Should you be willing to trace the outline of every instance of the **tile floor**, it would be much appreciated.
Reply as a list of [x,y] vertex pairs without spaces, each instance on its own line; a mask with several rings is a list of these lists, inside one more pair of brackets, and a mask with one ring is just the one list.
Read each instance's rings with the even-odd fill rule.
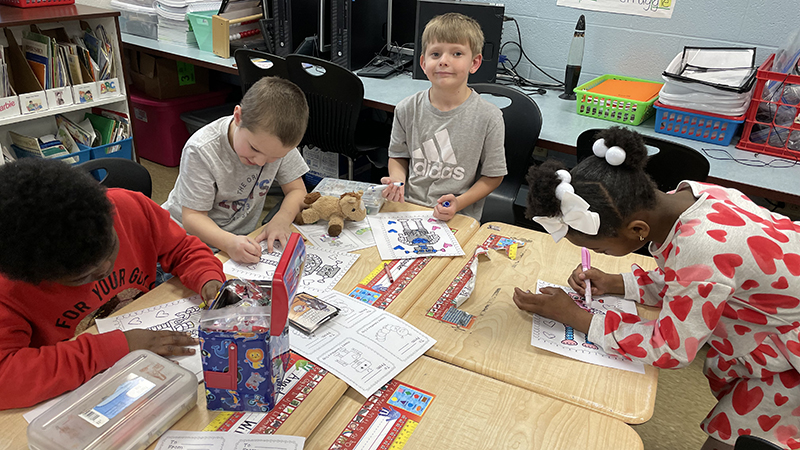
[[[640,434],[646,450],[687,450],[700,449],[707,436],[699,429],[699,424],[716,402],[709,389],[702,371],[706,348],[704,348],[690,366],[682,369],[660,371],[654,415],[647,423],[632,426]],[[150,171],[153,182],[153,200],[160,204],[166,200],[174,184],[178,174],[178,168],[167,167],[142,159],[141,163]],[[271,204],[264,209],[269,209]]]

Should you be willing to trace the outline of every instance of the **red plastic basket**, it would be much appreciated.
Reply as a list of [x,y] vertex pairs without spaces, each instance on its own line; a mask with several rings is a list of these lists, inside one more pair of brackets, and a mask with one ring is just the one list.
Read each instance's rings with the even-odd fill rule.
[[[742,149],[785,158],[796,159],[800,158],[800,123],[795,122],[800,106],[800,100],[796,103],[788,99],[796,93],[800,94],[800,76],[780,73],[771,71],[775,56],[774,54],[759,67],[756,75],[757,81],[751,102],[747,112],[742,136],[736,147]],[[764,90],[768,82],[777,82],[779,87],[769,99],[762,99]]]
[[715,114],[689,109],[666,105],[656,101],[653,106],[657,109],[655,127],[656,132],[710,143],[725,146],[729,145],[736,132],[745,119],[745,115],[733,117]]
[[44,6],[65,5],[74,4],[76,0],[0,0],[0,4],[5,5],[13,6],[23,8],[40,7]]

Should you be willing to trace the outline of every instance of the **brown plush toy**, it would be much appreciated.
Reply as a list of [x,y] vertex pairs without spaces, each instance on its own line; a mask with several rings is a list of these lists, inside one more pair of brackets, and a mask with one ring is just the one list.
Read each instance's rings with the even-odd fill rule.
[[338,236],[342,231],[344,224],[344,220],[360,221],[365,219],[366,215],[366,210],[361,200],[363,191],[351,192],[343,194],[339,197],[333,196],[323,196],[318,192],[312,192],[307,194],[304,199],[305,209],[300,212],[295,219],[295,223],[299,225],[316,223],[319,220],[328,220],[328,234],[331,236]]

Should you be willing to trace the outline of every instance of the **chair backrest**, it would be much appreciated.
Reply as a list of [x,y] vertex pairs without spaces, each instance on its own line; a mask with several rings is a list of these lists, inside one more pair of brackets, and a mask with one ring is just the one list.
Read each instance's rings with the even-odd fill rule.
[[145,167],[134,161],[123,158],[101,158],[84,162],[75,166],[79,169],[92,174],[99,179],[101,184],[110,188],[122,188],[143,193],[146,197],[151,197],[152,191],[152,181],[149,172]]
[[736,440],[734,446],[734,450],[780,450],[782,447],[759,437],[748,435],[741,435]]
[[[681,180],[705,181],[711,168],[707,159],[701,154],[688,146],[656,137],[643,135],[646,146],[658,148],[658,153],[651,155],[645,169],[658,186],[659,190],[666,192],[674,189]],[[578,137],[576,145],[578,162],[591,155],[596,133],[603,129],[591,129],[583,132]]]
[[237,49],[234,56],[239,74],[243,95],[254,84],[263,77],[268,76],[277,76],[285,79],[289,79],[285,60],[283,57],[259,51],[248,49]]
[[363,83],[354,73],[334,63],[306,55],[290,54],[286,58],[289,80],[298,85],[305,94],[309,108],[309,123],[301,145],[313,145],[325,151],[339,153],[354,159],[358,154],[355,143],[355,133],[364,94]]
[[538,140],[542,123],[542,114],[536,102],[529,96],[516,89],[506,86],[487,83],[469,85],[477,92],[481,94],[488,94],[510,100],[510,104],[501,108],[505,126],[505,155],[508,174],[504,178],[500,187],[487,197],[481,221],[485,223],[491,221],[497,221],[513,224],[515,220],[512,205],[519,189],[524,181],[527,170],[531,162],[532,154]]

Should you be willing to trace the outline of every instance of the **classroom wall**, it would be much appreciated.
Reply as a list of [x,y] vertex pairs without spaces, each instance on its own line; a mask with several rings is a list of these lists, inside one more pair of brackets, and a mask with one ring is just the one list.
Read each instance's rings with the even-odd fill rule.
[[[580,84],[605,74],[615,74],[661,81],[661,74],[675,55],[681,52],[684,46],[745,46],[757,48],[756,57],[758,65],[762,62],[788,39],[790,33],[800,25],[800,8],[796,0],[730,0],[726,2],[707,0],[676,0],[672,18],[664,19],[590,11],[558,6],[555,0],[504,0],[506,15],[516,18],[520,25],[524,50],[537,65],[559,80],[563,80],[565,64],[576,22],[582,13],[586,19],[585,49]],[[526,61],[520,64],[522,75],[540,81],[549,80]],[[516,29],[513,22],[504,22],[503,41],[517,40]],[[515,61],[518,54],[509,44],[505,52]]]

